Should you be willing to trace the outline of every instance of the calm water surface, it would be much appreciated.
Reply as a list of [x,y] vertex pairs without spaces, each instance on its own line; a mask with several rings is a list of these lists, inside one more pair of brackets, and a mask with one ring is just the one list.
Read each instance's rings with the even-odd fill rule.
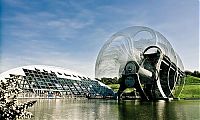
[[124,101],[119,104],[116,100],[78,100],[70,99],[66,100],[62,99],[45,99],[43,100],[38,100],[34,107],[33,107],[28,110],[33,113],[35,117],[32,118],[32,120],[200,120],[200,100],[193,101],[188,100],[184,101],[185,100],[178,101],[164,102],[166,101],[151,102],[129,101]]

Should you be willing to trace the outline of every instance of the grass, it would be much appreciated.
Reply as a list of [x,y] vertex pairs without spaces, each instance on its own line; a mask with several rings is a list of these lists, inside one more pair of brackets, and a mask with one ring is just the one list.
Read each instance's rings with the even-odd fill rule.
[[[118,90],[120,85],[118,84],[109,84],[108,86],[113,89],[114,92],[117,92]],[[131,88],[128,88],[123,92],[128,93],[129,93],[133,91],[135,89]]]
[[185,85],[182,92],[179,96],[181,98],[200,98],[200,78],[188,75],[185,80]]
[[186,78],[185,83],[187,85],[200,85],[200,78],[188,75]]
[[118,84],[109,84],[108,86],[114,90],[116,93],[118,90],[120,85]]
[[182,92],[179,96],[181,98],[200,98],[200,85],[185,85]]

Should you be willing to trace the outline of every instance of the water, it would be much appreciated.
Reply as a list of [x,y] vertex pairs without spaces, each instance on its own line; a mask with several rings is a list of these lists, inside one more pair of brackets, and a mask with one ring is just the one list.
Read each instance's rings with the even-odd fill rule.
[[32,118],[32,120],[200,120],[200,101],[189,100],[183,101],[185,100],[178,101],[164,102],[166,101],[151,102],[129,101],[124,101],[119,104],[119,106],[116,100],[76,100],[72,99],[68,100],[60,99],[45,99],[41,100],[38,100],[34,107],[33,107],[28,110],[33,113],[35,117]]

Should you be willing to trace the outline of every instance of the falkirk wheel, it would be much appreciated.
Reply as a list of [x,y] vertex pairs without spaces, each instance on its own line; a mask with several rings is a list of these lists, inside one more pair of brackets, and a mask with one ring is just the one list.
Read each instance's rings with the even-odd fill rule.
[[179,56],[174,50],[168,40],[160,33],[156,31],[146,27],[138,26],[133,26],[120,31],[115,34],[104,44],[99,53],[96,61],[95,72],[95,77],[99,79],[104,78],[112,78],[117,77],[118,81],[120,85],[118,92],[117,91],[119,101],[123,92],[127,88],[134,88],[136,94],[143,100],[149,100],[162,99],[175,98],[179,96],[183,88],[185,82],[184,73],[184,67],[182,62]]

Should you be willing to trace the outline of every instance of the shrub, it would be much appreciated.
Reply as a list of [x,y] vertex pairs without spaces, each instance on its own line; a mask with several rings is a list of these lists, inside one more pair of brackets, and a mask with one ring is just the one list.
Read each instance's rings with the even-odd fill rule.
[[17,95],[21,93],[23,91],[17,87],[17,79],[13,78],[6,79],[5,83],[2,79],[0,82],[0,119],[3,120],[14,120],[18,118],[22,118],[20,119],[27,118],[31,118],[33,116],[31,112],[26,111],[26,109],[33,106],[36,102],[37,101],[31,101],[23,103],[19,103],[18,105],[17,99]]

